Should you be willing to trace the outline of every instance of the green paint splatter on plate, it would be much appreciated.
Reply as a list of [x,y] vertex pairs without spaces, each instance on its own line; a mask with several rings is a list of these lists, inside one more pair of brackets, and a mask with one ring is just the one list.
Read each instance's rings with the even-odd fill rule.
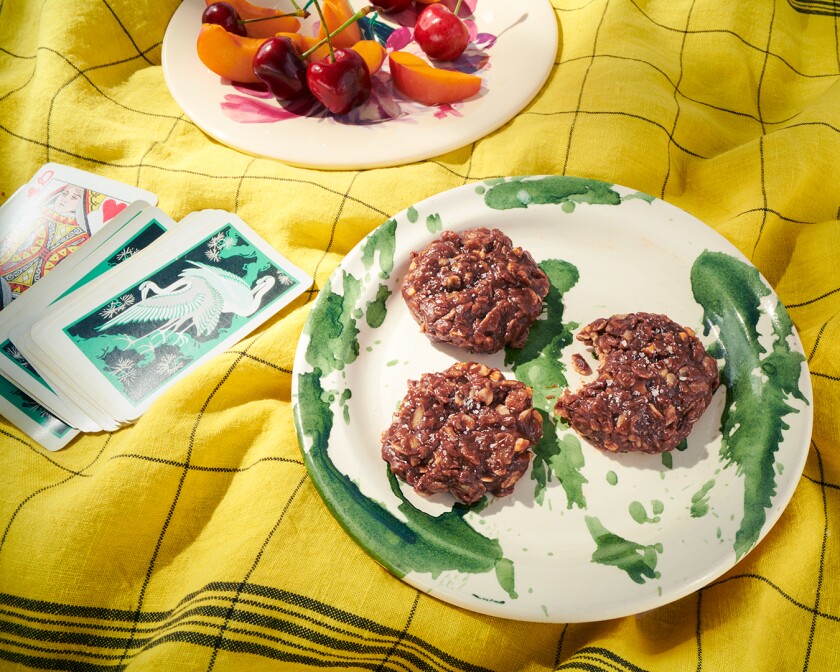
[[798,386],[804,355],[791,349],[788,339],[792,332],[792,322],[780,301],[769,316],[773,332],[772,350],[768,353],[759,341],[758,323],[763,314],[763,300],[772,293],[756,269],[730,255],[706,251],[697,258],[691,269],[691,283],[695,299],[704,309],[705,334],[709,334],[713,325],[718,328],[719,338],[708,350],[712,356],[725,359],[720,378],[726,386],[726,403],[722,419],[721,458],[727,466],[736,465],[737,473],[743,475],[745,488],[743,514],[734,542],[735,555],[740,559],[756,544],[766,520],[766,509],[770,508],[776,491],[775,456],[788,426],[784,419],[787,414],[799,412],[787,402],[792,397],[808,403]]
[[[306,361],[313,367],[311,371],[297,375],[297,412],[295,416],[296,430],[303,446],[307,438],[312,445],[304,454],[304,461],[325,502],[340,523],[368,552],[399,578],[412,571],[439,576],[443,571],[454,570],[464,573],[495,572],[500,585],[511,598],[515,599],[513,563],[504,557],[499,541],[479,534],[462,518],[470,510],[477,511],[487,504],[485,500],[470,508],[457,504],[449,511],[435,517],[417,509],[404,497],[396,478],[384,464],[392,491],[400,501],[398,508],[405,520],[399,519],[380,504],[365,496],[354,482],[337,468],[330,458],[328,448],[335,420],[334,405],[342,409],[348,421],[346,401],[350,398],[350,390],[324,390],[322,378],[343,369],[359,355],[358,332],[354,316],[360,299],[361,282],[343,270],[333,278],[341,278],[342,294],[334,293],[330,282],[323,288],[305,329],[309,339],[305,354]],[[369,249],[378,249],[380,263],[393,259],[386,253],[383,257],[382,250],[390,249],[386,236],[376,236],[377,244]],[[374,254],[370,253],[367,258],[373,263]],[[399,567],[391,561],[399,557]]]
[[709,511],[709,502],[708,493],[715,484],[715,480],[713,479],[706,482],[697,492],[692,495],[691,500],[690,513],[691,517],[696,518],[705,516]]
[[543,307],[543,315],[532,325],[528,340],[522,349],[505,348],[505,364],[510,366],[516,378],[533,388],[533,404],[543,418],[543,437],[533,448],[534,456],[530,478],[536,482],[535,499],[539,505],[543,503],[548,482],[556,475],[567,496],[567,508],[587,506],[582,485],[589,481],[581,473],[585,463],[581,443],[575,435],[568,433],[558,436],[557,427],[553,419],[553,409],[556,395],[566,386],[565,367],[560,358],[563,349],[572,342],[572,331],[577,325],[563,322],[563,296],[578,282],[579,274],[575,266],[562,260],[550,259],[538,264],[548,277],[550,285]]
[[645,507],[640,501],[632,501],[629,506],[629,512],[632,518],[639,524],[650,523],[657,523],[661,520],[660,515],[664,510],[664,504],[659,500],[652,500],[651,505],[653,516],[649,516]]
[[442,229],[442,219],[438,213],[434,213],[427,216],[426,221],[426,226],[429,232],[434,234],[440,232]]
[[358,331],[353,315],[355,306],[360,296],[361,283],[358,279],[342,270],[339,276],[342,280],[343,294],[338,294],[331,290],[331,279],[322,290],[317,309],[312,311],[306,324],[305,332],[310,338],[305,354],[306,361],[314,368],[323,371],[341,370],[348,364],[354,361],[359,354]]
[[365,269],[370,270],[373,266],[376,253],[378,252],[379,275],[383,278],[389,278],[394,266],[394,258],[396,247],[396,231],[397,223],[395,219],[390,219],[369,234],[363,241],[361,258]]
[[627,540],[609,531],[603,526],[598,518],[591,516],[585,516],[586,524],[592,537],[596,544],[596,549],[592,556],[592,561],[599,564],[614,566],[626,572],[635,583],[644,584],[646,579],[660,579],[660,574],[656,569],[658,555],[663,552],[662,544],[644,545]]
[[612,189],[612,185],[596,180],[576,177],[560,176],[549,176],[536,179],[517,178],[496,184],[487,191],[484,197],[485,203],[493,209],[502,210],[518,208],[526,208],[530,205],[547,204],[559,204],[565,212],[572,212],[577,204],[584,203],[606,205],[619,205],[622,199],[618,192]]
[[376,298],[366,304],[365,316],[367,324],[372,328],[378,328],[384,321],[387,314],[386,300],[391,296],[391,291],[388,286],[384,284],[380,284],[377,290]]

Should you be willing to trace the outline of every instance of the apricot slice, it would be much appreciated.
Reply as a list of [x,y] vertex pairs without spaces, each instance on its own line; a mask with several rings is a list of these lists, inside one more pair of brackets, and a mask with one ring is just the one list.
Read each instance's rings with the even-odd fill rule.
[[279,32],[275,35],[278,37],[286,37],[290,39],[300,51],[302,53],[308,50],[317,40],[313,38],[305,36],[297,32]]
[[[325,0],[322,5],[322,10],[326,27],[331,33],[338,28],[355,14],[347,0]],[[361,30],[357,22],[353,22],[332,39],[333,48],[346,48],[350,47],[362,39]],[[321,25],[319,29],[319,38],[326,37],[325,26]]]
[[408,52],[394,51],[389,56],[389,66],[393,83],[400,92],[410,98],[426,105],[447,104],[466,99],[478,93],[481,87],[481,78],[475,75],[449,70],[434,68],[421,58]]
[[[248,37],[257,38],[265,38],[273,36],[279,32],[297,32],[300,28],[300,21],[295,17],[284,17],[282,18],[246,23],[245,27]],[[249,19],[260,18],[280,13],[279,10],[255,5],[245,0],[225,0],[233,6],[241,19]],[[204,0],[208,6],[217,0]]]
[[384,61],[386,54],[385,48],[378,42],[374,40],[360,40],[351,47],[354,50],[361,55],[365,62],[371,75],[380,69]]
[[197,51],[199,58],[204,65],[213,72],[232,81],[243,83],[256,83],[260,81],[254,73],[252,64],[254,55],[265,40],[264,38],[241,37],[227,31],[220,25],[207,23],[202,25],[197,42]]

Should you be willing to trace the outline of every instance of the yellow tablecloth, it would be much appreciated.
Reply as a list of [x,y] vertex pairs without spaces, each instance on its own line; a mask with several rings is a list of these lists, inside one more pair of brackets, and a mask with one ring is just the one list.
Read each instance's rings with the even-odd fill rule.
[[[314,287],[265,326],[176,385],[134,426],[111,434],[81,436],[61,452],[47,453],[12,425],[0,419],[0,669],[305,670],[327,667],[379,670],[840,670],[840,465],[837,418],[840,411],[840,75],[840,4],[827,0],[553,0],[562,42],[545,89],[512,122],[477,143],[418,164],[369,171],[321,172],[245,155],[207,138],[171,99],[161,69],[161,43],[177,2],[0,0],[0,191],[4,200],[47,160],[68,164],[149,189],[175,219],[203,207],[234,211],[316,280]],[[759,268],[786,304],[803,341],[814,389],[815,426],[804,475],[783,518],[749,556],[722,577],[682,600],[638,616],[588,624],[532,624],[485,616],[447,605],[391,577],[348,537],[325,508],[303,465],[293,426],[290,388],[295,346],[313,299],[339,261],[365,234],[396,212],[439,191],[494,176],[561,173],[596,178],[658,196],[694,214],[730,240]]]

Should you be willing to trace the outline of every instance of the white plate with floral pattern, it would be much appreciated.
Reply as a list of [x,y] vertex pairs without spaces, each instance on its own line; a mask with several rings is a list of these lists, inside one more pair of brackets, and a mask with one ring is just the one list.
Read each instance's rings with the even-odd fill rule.
[[[444,67],[479,75],[483,80],[480,92],[467,100],[449,105],[427,106],[411,101],[395,91],[390,81],[387,59],[373,79],[373,95],[365,105],[339,118],[316,106],[304,113],[286,110],[266,91],[254,86],[238,86],[212,72],[199,61],[196,46],[205,0],[184,0],[172,17],[164,37],[162,60],[165,79],[174,99],[195,124],[214,139],[248,154],[275,158],[294,165],[325,169],[357,169],[398,165],[430,158],[470,144],[507,123],[539,93],[553,66],[558,48],[558,26],[553,7],[547,0],[464,0],[460,14],[469,16],[472,40],[464,54]],[[421,54],[412,34],[416,10],[412,8],[394,16],[379,16],[376,31],[389,50],[394,48]],[[315,12],[300,27],[303,34],[316,34]],[[271,3],[253,3],[276,6],[285,11],[292,8],[288,0]],[[353,0],[350,4],[357,9],[369,3]],[[453,7],[455,0],[442,0]]]
[[[755,268],[729,242],[692,216],[658,199],[615,185],[574,177],[546,176],[504,179],[466,185],[425,200],[382,224],[348,254],[321,291],[301,337],[294,366],[293,396],[298,435],[309,474],[330,510],[351,536],[392,573],[433,596],[468,609],[507,618],[549,622],[581,622],[618,617],[658,607],[699,589],[736,564],[766,535],[790,500],[804,467],[813,420],[810,380],[801,344],[783,305]],[[573,337],[579,328],[600,317],[638,311],[662,313],[695,331],[719,363],[722,384],[686,441],[674,451],[660,455],[603,453],[555,420],[553,399],[567,386],[576,390],[582,379],[569,364],[573,353],[589,354]],[[407,381],[462,360],[483,362],[533,386],[535,406],[543,411],[545,433],[529,469],[509,497],[489,498],[471,507],[458,506],[448,494],[424,498],[391,475],[380,455],[380,436],[407,390]],[[422,249],[445,229],[460,230],[476,226],[496,227],[530,252],[550,278],[552,288],[524,349],[485,356],[431,344],[410,316],[399,290],[412,251]]]

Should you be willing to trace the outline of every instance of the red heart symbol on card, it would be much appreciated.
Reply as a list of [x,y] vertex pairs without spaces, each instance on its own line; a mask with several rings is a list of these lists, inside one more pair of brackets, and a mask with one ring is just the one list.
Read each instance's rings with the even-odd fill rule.
[[112,199],[108,199],[103,202],[102,206],[103,218],[103,222],[109,221],[109,220],[117,215],[128,206],[126,203],[118,203]]

